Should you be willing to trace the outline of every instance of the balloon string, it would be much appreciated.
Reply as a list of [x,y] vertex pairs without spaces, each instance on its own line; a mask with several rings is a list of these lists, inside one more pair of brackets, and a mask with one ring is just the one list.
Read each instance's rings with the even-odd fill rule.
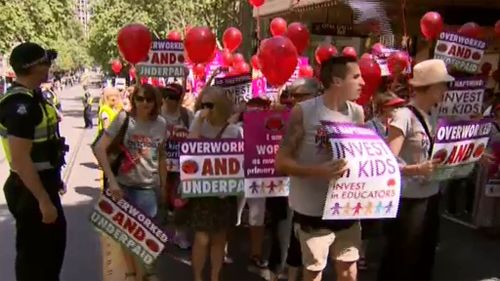
[[260,41],[260,7],[257,7],[257,24],[256,33],[257,33],[256,35],[259,43]]

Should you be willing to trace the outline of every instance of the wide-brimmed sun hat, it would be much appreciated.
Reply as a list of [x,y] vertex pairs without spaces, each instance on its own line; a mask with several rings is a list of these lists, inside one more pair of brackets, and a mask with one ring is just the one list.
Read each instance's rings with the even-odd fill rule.
[[442,60],[438,59],[429,59],[421,62],[415,65],[413,71],[413,78],[408,81],[413,86],[426,86],[446,82],[450,82],[455,80],[453,76],[449,75],[445,64]]

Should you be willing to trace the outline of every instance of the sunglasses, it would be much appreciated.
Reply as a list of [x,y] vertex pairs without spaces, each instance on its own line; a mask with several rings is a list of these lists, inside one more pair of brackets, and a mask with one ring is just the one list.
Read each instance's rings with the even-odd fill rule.
[[174,101],[179,101],[181,98],[181,96],[177,95],[166,95],[165,94],[164,99],[166,99]]
[[204,109],[213,109],[214,107],[214,103],[210,102],[202,102],[201,104],[201,108]]
[[152,103],[154,102],[154,98],[141,96],[136,96],[135,95],[134,100],[138,102],[142,102],[146,101],[148,103]]

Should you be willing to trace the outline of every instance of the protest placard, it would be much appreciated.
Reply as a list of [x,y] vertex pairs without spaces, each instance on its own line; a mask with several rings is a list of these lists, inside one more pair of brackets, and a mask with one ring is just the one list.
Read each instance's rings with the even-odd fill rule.
[[179,155],[180,143],[188,137],[189,131],[184,125],[170,125],[172,126],[167,126],[166,135],[165,149],[166,157],[166,168],[168,172],[180,172]]
[[[374,58],[378,64],[381,70],[381,75],[384,76],[390,76],[391,74],[388,67],[388,57],[394,53],[402,51],[397,49],[391,48],[382,48],[379,53],[375,54]],[[411,73],[411,65],[407,65],[409,66],[407,68],[403,70],[403,73],[407,74]],[[411,61],[411,57],[409,54],[408,57]]]
[[162,228],[154,223],[153,219],[144,214],[136,207],[124,199],[116,200],[112,197],[109,190],[105,190],[99,199],[95,207],[90,216],[90,221],[96,229],[105,234],[123,246],[140,259],[145,265],[151,265],[163,250],[168,239]]
[[394,218],[397,214],[400,196],[401,177],[398,163],[393,154],[384,141],[372,129],[349,123],[341,123],[323,122],[324,128],[329,139],[332,151],[333,159],[345,159],[347,163],[347,171],[337,180],[331,180],[324,208],[323,219],[327,220],[354,219]]
[[451,121],[444,119],[440,119],[437,126],[435,138],[432,151],[432,159],[438,159],[441,166],[435,173],[432,178],[437,181],[463,177],[467,176],[472,170],[474,163],[478,161],[482,156],[486,148],[488,142],[491,129],[491,120],[487,119],[479,120],[469,120]]
[[238,105],[247,101],[252,98],[252,94],[251,90],[252,80],[251,75],[250,73],[244,74],[232,76],[227,76],[219,78],[215,78],[214,85],[224,88],[226,92],[233,100],[233,104]]
[[449,32],[442,32],[437,40],[434,52],[434,58],[443,60],[445,64],[450,66],[459,71],[476,74],[478,70],[481,61],[483,57],[484,51],[486,48],[486,42],[481,40],[467,37]]
[[480,114],[482,111],[482,105],[485,88],[485,81],[478,78],[463,78],[450,82],[448,90],[443,97],[442,101],[439,105],[438,111],[439,117],[457,117],[461,119],[467,119],[472,115]]
[[491,197],[500,197],[500,125],[497,123],[492,123],[494,126],[494,132],[492,135],[489,145],[490,150],[489,151],[494,157],[494,162],[490,164],[486,186],[485,185],[486,191],[486,196]]
[[275,157],[285,130],[285,125],[287,122],[289,111],[251,111],[244,114],[244,131],[249,133],[244,135],[245,147],[244,165],[245,173],[245,197],[249,198],[268,197],[288,196],[289,192],[289,178],[279,174],[275,169]]
[[243,166],[244,140],[224,139],[222,140],[187,140],[181,143],[180,148],[180,172],[183,198],[198,197],[231,196],[244,194],[244,171]]
[[185,68],[184,64],[185,60],[184,55],[184,45],[182,41],[162,40],[154,40],[146,60],[137,64],[136,69],[137,73],[142,77],[184,77],[185,73]]
[[252,81],[252,96],[255,97],[260,97],[265,95],[267,87],[267,82],[265,78],[266,77],[257,77],[259,78],[254,78]]

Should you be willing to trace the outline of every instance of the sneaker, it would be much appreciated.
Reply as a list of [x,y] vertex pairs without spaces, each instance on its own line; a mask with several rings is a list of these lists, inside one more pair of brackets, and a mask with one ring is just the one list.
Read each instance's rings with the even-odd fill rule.
[[366,260],[366,258],[360,258],[357,263],[358,269],[361,270],[367,270],[368,268],[368,264]]
[[179,234],[174,237],[173,242],[176,246],[183,250],[187,250],[191,248],[191,244],[188,240],[184,235]]

